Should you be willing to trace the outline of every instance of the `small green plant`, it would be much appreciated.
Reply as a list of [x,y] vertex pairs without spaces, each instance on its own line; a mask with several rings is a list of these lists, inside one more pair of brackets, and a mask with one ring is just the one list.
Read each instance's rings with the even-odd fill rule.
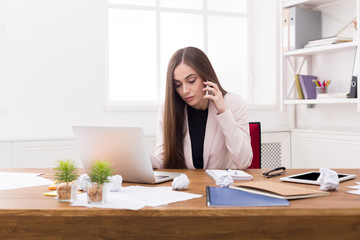
[[56,188],[58,201],[65,202],[70,202],[77,197],[76,196],[73,192],[72,190],[77,191],[77,185],[72,183],[74,181],[78,178],[78,170],[74,161],[69,159],[70,160],[58,160],[56,165],[54,169],[56,181],[58,182]]
[[55,177],[57,181],[61,182],[65,182],[67,183],[75,181],[78,177],[78,169],[76,165],[75,161],[68,159],[70,160],[58,160],[57,163],[56,167],[54,168],[55,172]]
[[96,160],[91,164],[89,176],[91,180],[91,182],[94,182],[99,184],[103,184],[109,182],[108,177],[111,176],[114,170],[111,167],[109,162],[102,160]]

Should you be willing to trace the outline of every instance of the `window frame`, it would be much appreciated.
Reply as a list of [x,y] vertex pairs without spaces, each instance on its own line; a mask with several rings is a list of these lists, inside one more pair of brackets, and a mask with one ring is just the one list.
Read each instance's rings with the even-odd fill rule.
[[[207,8],[207,0],[203,0],[203,9],[188,9],[178,8],[160,7],[160,0],[155,0],[155,6],[146,6],[111,3],[108,2],[106,10],[106,72],[105,111],[112,112],[141,112],[158,111],[160,105],[163,100],[161,100],[161,84],[160,61],[161,56],[160,49],[160,28],[161,24],[160,19],[160,15],[162,12],[194,14],[200,15],[203,17],[204,31],[204,52],[208,54],[208,16],[243,17],[247,19],[247,32],[248,52],[247,56],[248,62],[248,98],[246,104],[252,106],[253,100],[253,86],[254,80],[252,76],[252,59],[251,55],[252,49],[252,32],[251,28],[252,22],[251,14],[252,6],[251,1],[247,0],[247,12],[244,13],[221,11],[203,10]],[[156,76],[157,90],[157,100],[151,101],[109,101],[109,89],[110,85],[109,74],[109,16],[108,18],[109,9],[114,9],[114,8],[149,11],[155,11],[156,17],[156,61],[157,67],[156,71],[157,77]]]

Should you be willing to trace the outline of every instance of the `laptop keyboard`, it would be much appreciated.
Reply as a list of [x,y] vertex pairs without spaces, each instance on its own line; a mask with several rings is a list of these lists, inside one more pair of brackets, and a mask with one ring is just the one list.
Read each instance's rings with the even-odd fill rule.
[[167,175],[159,175],[155,174],[155,179],[158,180],[166,178],[170,177]]

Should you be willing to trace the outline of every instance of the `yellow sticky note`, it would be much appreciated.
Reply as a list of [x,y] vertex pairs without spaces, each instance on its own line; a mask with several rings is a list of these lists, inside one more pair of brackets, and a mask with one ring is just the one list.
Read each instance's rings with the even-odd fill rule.
[[44,195],[47,196],[51,196],[56,197],[57,194],[56,191],[48,191],[50,192],[45,192]]

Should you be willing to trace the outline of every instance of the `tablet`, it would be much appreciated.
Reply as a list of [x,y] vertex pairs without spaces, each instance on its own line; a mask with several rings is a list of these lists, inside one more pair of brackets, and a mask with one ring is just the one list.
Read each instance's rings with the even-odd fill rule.
[[[308,172],[302,173],[284,177],[280,178],[281,181],[291,182],[309,184],[320,185],[317,181],[318,177],[320,176],[320,172],[314,171],[310,171]],[[346,181],[347,180],[354,179],[356,176],[357,175],[349,174],[338,173],[339,181],[340,182]]]

